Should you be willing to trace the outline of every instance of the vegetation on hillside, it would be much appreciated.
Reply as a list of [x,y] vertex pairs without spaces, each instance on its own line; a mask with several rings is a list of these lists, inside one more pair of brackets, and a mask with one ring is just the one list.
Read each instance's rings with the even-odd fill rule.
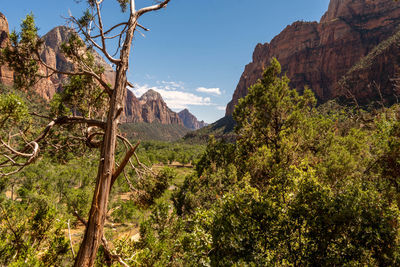
[[175,124],[163,124],[156,122],[150,123],[146,123],[142,122],[140,123],[125,123],[120,126],[121,132],[125,134],[127,138],[132,139],[149,141],[153,140],[164,141],[176,141],[182,138],[185,134],[191,131],[185,127],[181,125]]
[[[227,142],[210,137],[207,148],[183,143],[143,142],[137,152],[138,160],[155,168],[129,171],[123,179],[117,180],[112,192],[106,224],[106,237],[115,239],[105,250],[102,245],[96,261],[99,267],[111,264],[110,251],[130,266],[213,266],[274,265],[303,266],[350,265],[395,266],[399,264],[400,176],[400,105],[369,112],[349,107],[342,107],[333,101],[318,107],[311,91],[306,89],[302,95],[289,87],[287,77],[280,75],[280,64],[274,59],[258,83],[250,88],[248,96],[241,100],[235,112],[237,142]],[[41,160],[15,175],[1,178],[0,217],[0,261],[2,265],[18,266],[22,263],[45,265],[50,262],[58,266],[69,266],[73,260],[72,250],[76,251],[82,236],[82,222],[78,217],[88,213],[90,206],[89,192],[93,191],[96,151],[86,152],[79,158],[55,157],[50,150]],[[161,163],[168,164],[175,161],[196,164],[194,169],[156,167]],[[1,102],[2,108],[9,105],[10,100]],[[7,94],[2,94],[2,99],[8,99]]]
[[399,140],[399,105],[372,113],[341,107],[333,102],[315,109],[315,99],[308,89],[301,97],[295,90],[288,88],[288,78],[279,76],[280,66],[275,59],[259,83],[249,89],[249,95],[241,101],[236,109],[235,118],[238,123],[236,131],[239,137],[237,143],[227,143],[210,139],[207,149],[196,168],[196,173],[188,176],[182,186],[171,196],[175,206],[157,205],[149,219],[141,225],[141,237],[139,241],[122,244],[117,248],[125,252],[126,258],[133,257],[130,264],[174,266],[202,266],[283,265],[296,266],[313,265],[317,266],[338,265],[394,266],[399,264],[399,193],[397,180],[400,175]]
[[183,138],[187,143],[207,144],[208,140],[211,135],[218,139],[223,139],[227,141],[236,141],[236,135],[234,132],[235,122],[232,116],[225,116],[219,120],[198,130],[187,133]]

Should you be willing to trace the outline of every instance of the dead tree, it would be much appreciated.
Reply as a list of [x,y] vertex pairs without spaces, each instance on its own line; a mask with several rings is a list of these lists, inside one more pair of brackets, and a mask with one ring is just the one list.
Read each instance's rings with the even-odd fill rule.
[[[73,36],[63,49],[66,56],[75,63],[75,68],[70,71],[62,71],[47,64],[40,58],[41,39],[28,41],[25,46],[29,48],[24,56],[35,60],[41,69],[45,68],[48,75],[61,74],[68,76],[84,75],[92,77],[101,87],[104,92],[108,97],[108,107],[106,121],[76,116],[64,116],[52,120],[38,137],[31,141],[26,140],[25,144],[16,149],[12,148],[12,143],[1,140],[0,147],[8,153],[3,153],[4,160],[0,164],[0,172],[4,168],[16,167],[16,169],[2,175],[9,175],[18,171],[35,160],[39,153],[39,143],[46,138],[53,127],[66,124],[81,124],[88,128],[93,126],[100,131],[89,132],[86,141],[94,147],[99,147],[101,151],[95,188],[91,207],[86,226],[85,234],[78,253],[75,259],[75,266],[93,266],[99,246],[102,242],[107,250],[107,244],[104,240],[103,232],[110,191],[115,181],[130,161],[130,157],[133,156],[136,148],[125,139],[118,135],[118,126],[123,112],[126,99],[126,89],[129,84],[127,80],[127,73],[134,35],[139,30],[149,30],[139,24],[139,20],[142,15],[166,7],[170,0],[158,1],[153,5],[136,10],[135,0],[116,0],[127,15],[127,20],[107,28],[103,22],[102,11],[103,0],[87,0],[89,8],[82,18],[77,18],[70,14],[68,21],[72,23],[76,32],[85,40],[87,46],[91,47],[103,54],[106,59],[115,66],[115,82],[112,86],[105,79],[99,69],[85,61],[85,51],[82,44],[82,39]],[[14,39],[14,47],[9,50],[7,61],[16,72],[25,66],[16,64],[20,51],[17,43]],[[118,137],[127,146],[126,154],[120,164],[116,164],[115,157]],[[114,55],[120,54],[118,58],[113,56],[108,46],[110,40],[117,40],[117,47]],[[95,137],[103,138],[99,141],[94,141]],[[22,62],[26,62],[26,58],[20,58]]]

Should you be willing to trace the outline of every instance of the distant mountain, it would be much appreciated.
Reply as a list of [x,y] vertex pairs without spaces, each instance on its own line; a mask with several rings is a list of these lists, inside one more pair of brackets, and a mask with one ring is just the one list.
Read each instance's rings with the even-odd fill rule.
[[[161,124],[174,124],[183,126],[183,122],[177,114],[168,108],[161,96],[156,92],[152,90],[146,93],[139,99],[127,88],[127,95],[125,109],[122,119],[123,122],[144,122],[148,123],[157,122]],[[60,49],[62,43],[67,42],[73,30],[64,26],[60,26],[54,28],[43,36],[44,46],[43,52],[40,55],[44,62],[49,65],[63,71],[69,71],[73,70],[73,66],[72,62],[65,58]],[[61,74],[55,74],[48,78],[42,80],[34,86],[33,90],[47,101],[51,100],[55,93],[60,92],[67,77]],[[115,78],[115,73],[113,69],[98,53],[94,52],[96,62],[104,68],[104,77],[110,84],[114,84]],[[5,47],[9,41],[9,26],[6,17],[0,13],[0,47]],[[0,82],[9,85],[13,85],[13,72],[4,66],[0,66]],[[50,74],[44,67],[39,70],[44,75]]]
[[142,121],[148,123],[158,122],[162,124],[175,124],[183,126],[183,121],[179,118],[178,114],[169,109],[167,105],[159,93],[151,89],[144,94],[139,98],[138,103],[140,105],[141,109],[140,113],[135,116],[141,115]]
[[198,121],[198,120],[194,115],[190,113],[188,109],[184,109],[178,113],[178,115],[183,122],[184,126],[189,129],[194,130],[200,129],[208,125],[208,124],[203,121]]
[[282,65],[282,70],[291,80],[291,86],[302,92],[304,86],[309,86],[315,93],[320,103],[338,97],[355,97],[360,104],[367,104],[380,98],[380,92],[388,103],[394,100],[393,84],[390,79],[396,75],[400,50],[398,44],[400,40],[400,3],[392,0],[331,0],[328,10],[319,22],[308,22],[298,21],[287,27],[269,43],[258,44],[254,50],[252,62],[246,66],[232,98],[226,109],[226,115],[232,115],[234,108],[239,99],[247,95],[247,89],[259,79],[272,57],[276,57]]

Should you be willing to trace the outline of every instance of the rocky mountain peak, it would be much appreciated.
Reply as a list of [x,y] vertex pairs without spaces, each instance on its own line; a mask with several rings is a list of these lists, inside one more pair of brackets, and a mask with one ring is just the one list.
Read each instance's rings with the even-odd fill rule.
[[5,32],[8,34],[9,32],[9,27],[8,22],[4,14],[0,12],[0,31]]
[[188,128],[192,130],[196,130],[204,127],[208,124],[203,121],[198,121],[198,119],[191,113],[190,113],[188,109],[184,109],[178,113],[178,115],[181,119],[183,121],[183,125],[187,128]]
[[49,31],[48,33],[43,36],[45,46],[53,49],[57,51],[61,50],[60,49],[60,45],[63,43],[68,41],[71,34],[75,32],[74,30],[65,26],[58,26]]
[[320,23],[328,23],[334,21],[335,19],[352,18],[359,16],[371,16],[372,14],[380,12],[388,8],[393,7],[397,4],[393,1],[365,0],[331,0],[327,11],[321,19]]
[[179,117],[177,113],[173,112],[167,105],[160,94],[154,90],[150,89],[145,93],[138,99],[130,93],[128,93],[127,100],[127,109],[137,110],[131,114],[135,113],[133,120],[127,119],[127,123],[132,121],[137,122],[145,122],[149,123],[158,122],[164,124],[176,124],[183,125],[182,121]]
[[142,101],[146,102],[153,101],[162,101],[164,102],[162,97],[159,93],[152,89],[149,89],[148,91],[141,96],[139,100]]

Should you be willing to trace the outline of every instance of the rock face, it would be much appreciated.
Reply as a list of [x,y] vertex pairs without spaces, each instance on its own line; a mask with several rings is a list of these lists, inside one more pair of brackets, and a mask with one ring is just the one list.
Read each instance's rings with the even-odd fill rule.
[[144,122],[150,123],[155,122],[159,122],[163,124],[175,124],[184,125],[178,114],[169,109],[159,93],[151,89],[140,97],[139,102],[141,106],[142,110],[141,114]]
[[179,116],[183,122],[183,125],[187,128],[192,130],[196,130],[204,127],[207,126],[207,125],[208,124],[203,121],[198,121],[198,120],[194,115],[190,113],[188,109],[184,109],[178,113]]
[[163,124],[175,124],[184,126],[182,121],[178,114],[169,109],[167,105],[160,94],[154,90],[150,89],[138,99],[129,89],[127,92],[127,102],[125,108],[125,116],[123,119],[124,122],[143,122],[150,123],[157,122]]
[[[66,71],[73,71],[73,63],[65,57],[61,51],[61,44],[68,41],[73,31],[69,28],[64,26],[60,26],[53,29],[43,36],[44,48],[41,54],[41,57],[44,62],[50,66],[59,70]],[[42,79],[34,88],[37,93],[47,100],[49,100],[53,97],[55,93],[61,91],[63,83],[65,82],[67,77],[61,74],[56,74],[46,79]],[[104,67],[104,75],[107,81],[112,84],[114,83],[115,79],[114,71],[110,65],[106,63],[102,57],[98,53],[94,52],[94,55],[97,63]],[[49,74],[48,70],[43,67],[40,71],[44,74]]]
[[247,95],[247,88],[257,82],[272,57],[276,57],[282,65],[282,70],[291,80],[291,85],[301,91],[307,85],[315,92],[317,99],[321,103],[339,96],[355,96],[360,103],[367,103],[379,96],[379,88],[385,98],[389,100],[393,95],[393,85],[390,80],[396,73],[397,58],[400,50],[396,44],[400,39],[399,27],[400,23],[400,3],[389,0],[331,0],[328,10],[323,16],[319,22],[296,22],[286,28],[269,43],[257,45],[253,54],[253,61],[246,66],[235,91],[232,100],[227,106],[226,115],[231,115],[239,99]]
[[[0,49],[5,47],[8,45],[9,41],[9,29],[8,22],[5,16],[1,13],[0,14]],[[0,82],[6,85],[12,85],[13,83],[13,73],[11,70],[4,66],[0,66]]]
[[[43,38],[44,44],[44,48],[41,54],[42,60],[51,67],[59,69],[63,71],[69,71],[73,70],[73,64],[64,57],[60,52],[60,45],[64,42],[68,41],[68,39],[72,31],[66,27],[56,27],[46,34]],[[42,79],[34,86],[34,90],[42,97],[48,101],[51,100],[54,94],[62,90],[62,85],[66,78],[64,75],[59,74],[55,74],[47,78]],[[40,65],[39,72],[47,77],[51,72],[44,67]]]
[[130,123],[135,122],[143,122],[142,113],[142,108],[140,103],[136,96],[129,90],[127,90],[127,96],[126,100],[125,111],[123,115],[122,120],[124,122]]

